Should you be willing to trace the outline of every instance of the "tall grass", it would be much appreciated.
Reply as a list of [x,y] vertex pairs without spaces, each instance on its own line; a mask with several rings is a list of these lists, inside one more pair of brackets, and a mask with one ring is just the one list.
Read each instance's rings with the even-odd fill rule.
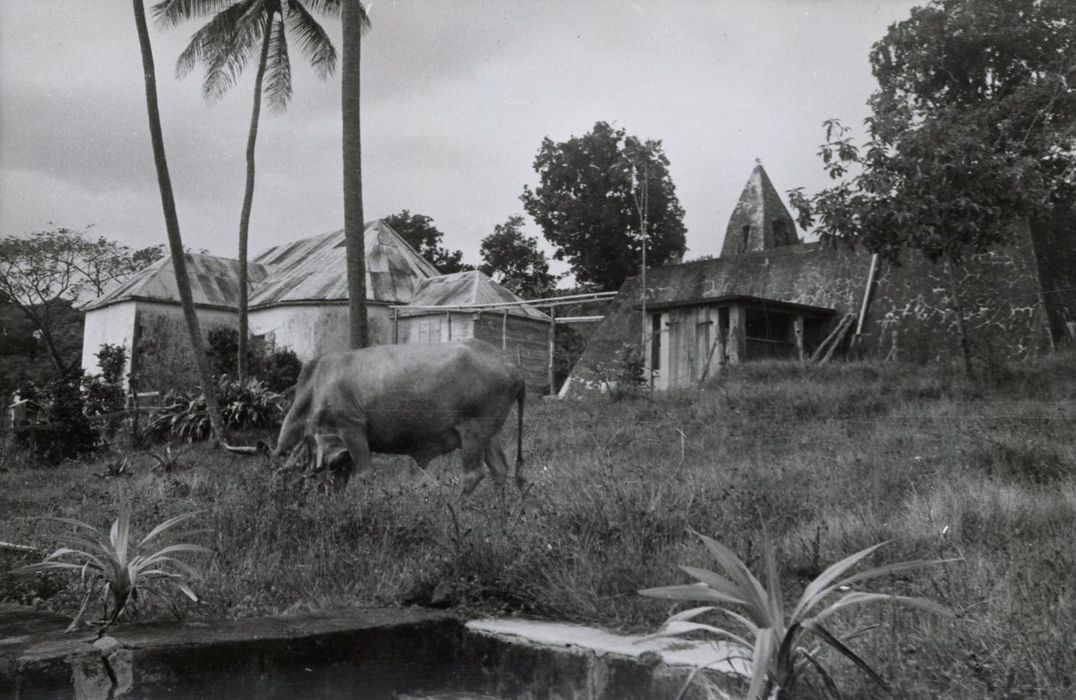
[[[1076,534],[1076,356],[1058,355],[1008,369],[973,387],[948,368],[862,363],[805,369],[793,364],[753,364],[728,372],[706,387],[614,402],[605,397],[528,404],[524,450],[532,488],[523,495],[482,484],[471,498],[460,500],[458,456],[435,460],[428,479],[416,475],[408,460],[378,456],[372,478],[332,497],[303,492],[273,478],[263,459],[239,457],[198,445],[182,456],[187,469],[163,471],[150,456],[131,456],[128,479],[97,478],[98,465],[39,470],[17,465],[0,474],[0,540],[44,546],[28,517],[46,515],[102,521],[124,500],[134,504],[133,524],[141,528],[187,511],[204,510],[201,523],[213,533],[194,541],[213,550],[191,615],[235,617],[349,605],[452,604],[463,614],[522,614],[597,624],[622,630],[651,631],[678,608],[638,597],[635,591],[670,583],[681,564],[706,568],[709,556],[688,528],[719,539],[756,571],[761,563],[763,528],[773,537],[782,586],[798,591],[829,564],[886,539],[875,565],[915,559],[963,558],[963,562],[880,583],[882,593],[930,598],[957,613],[946,622],[888,610],[849,612],[833,633],[878,626],[857,640],[856,650],[908,698],[1067,697],[1076,674],[1076,550],[1071,546]],[[67,610],[77,595],[44,578],[33,585],[0,576],[0,596]],[[837,679],[846,696],[870,696],[878,690],[835,657]],[[0,552],[0,571],[29,562],[24,555]]]

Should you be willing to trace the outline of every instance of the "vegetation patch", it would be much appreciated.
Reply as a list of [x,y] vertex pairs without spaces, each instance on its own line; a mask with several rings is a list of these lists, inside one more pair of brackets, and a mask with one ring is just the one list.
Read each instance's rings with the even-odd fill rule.
[[[324,495],[277,475],[264,457],[240,457],[198,442],[178,451],[130,452],[122,477],[98,477],[118,455],[43,469],[9,451],[0,474],[0,541],[41,548],[35,554],[0,548],[0,570],[38,562],[56,543],[36,523],[39,516],[70,517],[99,526],[116,520],[124,503],[131,504],[131,531],[144,532],[176,515],[198,511],[200,533],[183,539],[214,552],[198,559],[197,604],[183,598],[141,601],[143,616],[169,618],[173,602],[188,616],[233,618],[344,606],[437,605],[468,615],[516,614],[600,625],[622,631],[653,632],[683,605],[644,598],[637,591],[681,581],[679,565],[713,570],[714,559],[689,528],[722,542],[753,572],[766,570],[764,527],[772,541],[780,588],[799,592],[831,564],[886,540],[869,565],[936,559],[961,560],[872,581],[872,592],[928,599],[954,612],[951,620],[885,605],[843,610],[827,628],[838,638],[867,627],[849,646],[899,693],[908,698],[1066,697],[1076,673],[1076,595],[1071,534],[1076,526],[1076,480],[1070,436],[1076,426],[1076,355],[1060,354],[1013,367],[1023,379],[967,383],[959,370],[891,364],[849,364],[802,369],[794,365],[758,364],[735,368],[707,387],[615,400],[607,395],[560,402],[534,400],[527,406],[524,447],[529,488],[521,493],[482,483],[473,496],[461,500],[459,457],[438,458],[424,474],[405,458],[377,456],[371,476],[336,495]],[[74,615],[83,590],[53,571],[29,577],[0,574],[0,597]],[[876,697],[879,686],[838,653],[821,649],[818,657],[845,697]],[[1036,401],[1027,386],[1049,386],[1049,397]],[[273,439],[272,430],[254,428],[249,439]]]

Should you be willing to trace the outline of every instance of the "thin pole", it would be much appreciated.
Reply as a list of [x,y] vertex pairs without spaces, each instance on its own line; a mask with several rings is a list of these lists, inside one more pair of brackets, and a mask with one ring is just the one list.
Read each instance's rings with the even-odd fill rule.
[[554,307],[550,309],[550,318],[548,339],[549,347],[548,374],[548,383],[550,396],[554,393],[554,366],[555,344],[556,308]]

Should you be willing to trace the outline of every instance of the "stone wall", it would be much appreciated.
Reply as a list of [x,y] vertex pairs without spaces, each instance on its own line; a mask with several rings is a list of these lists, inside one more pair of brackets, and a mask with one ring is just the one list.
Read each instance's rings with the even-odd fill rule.
[[[1065,337],[1064,320],[1076,320],[1076,251],[1071,228],[1058,222],[1032,230],[1027,224],[1020,226],[1014,243],[982,255],[971,256],[953,270],[974,356],[987,363],[1018,360],[1048,349]],[[648,271],[647,303],[691,302],[740,295],[834,309],[834,323],[846,314],[859,314],[870,268],[871,255],[864,250],[815,244],[798,245],[757,253],[675,265]],[[909,253],[899,264],[880,264],[863,330],[859,351],[866,357],[890,357],[913,362],[936,361],[959,357],[959,337],[946,266]],[[601,387],[594,367],[610,359],[626,344],[641,345],[640,293],[638,277],[626,281],[573,371],[563,396]]]
[[[957,290],[974,356],[988,362],[1010,361],[1024,358],[1049,347],[1050,339],[1034,252],[1025,225],[1014,244],[980,255],[970,257],[953,269]],[[897,359],[916,362],[931,362],[959,356],[959,334],[947,268],[943,262],[933,263],[920,256],[906,255],[899,266],[887,265],[881,267],[865,326],[864,350],[868,356],[887,356],[893,347],[896,332]]]
[[1067,215],[1059,214],[1049,219],[1033,222],[1030,229],[1042,288],[1042,298],[1046,309],[1053,339],[1072,344],[1073,338],[1065,324],[1076,323],[1076,212],[1071,212]]

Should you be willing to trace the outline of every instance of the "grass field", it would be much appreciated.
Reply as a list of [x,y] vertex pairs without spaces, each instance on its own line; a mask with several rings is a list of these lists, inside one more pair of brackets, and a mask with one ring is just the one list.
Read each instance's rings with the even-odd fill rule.
[[[1000,370],[973,387],[953,368],[851,363],[807,369],[791,364],[756,364],[737,368],[706,388],[611,401],[608,397],[528,404],[524,447],[531,487],[522,497],[513,490],[503,497],[487,482],[470,499],[459,499],[459,457],[437,459],[425,480],[403,459],[379,457],[373,478],[333,497],[298,491],[273,478],[264,461],[193,446],[179,458],[187,467],[164,474],[147,455],[130,455],[132,476],[101,477],[102,463],[35,470],[10,455],[0,478],[0,540],[48,547],[53,525],[31,519],[42,515],[71,516],[106,526],[123,503],[130,503],[138,532],[172,515],[199,509],[213,558],[203,559],[202,604],[188,607],[187,615],[236,617],[339,606],[399,605],[429,600],[434,591],[467,614],[521,614],[637,631],[656,629],[674,607],[635,594],[641,588],[689,581],[676,564],[712,567],[689,527],[716,537],[757,567],[764,529],[776,544],[788,598],[828,564],[868,545],[890,540],[870,563],[958,556],[962,561],[879,582],[873,589],[929,597],[958,613],[954,621],[884,606],[842,618],[839,629],[878,625],[853,643],[907,698],[1071,697],[1076,660],[1076,355],[1061,354]],[[61,580],[0,578],[0,596],[69,611],[78,594]],[[875,689],[848,668],[841,681],[849,696],[875,696]],[[32,559],[0,552],[3,570]]]

